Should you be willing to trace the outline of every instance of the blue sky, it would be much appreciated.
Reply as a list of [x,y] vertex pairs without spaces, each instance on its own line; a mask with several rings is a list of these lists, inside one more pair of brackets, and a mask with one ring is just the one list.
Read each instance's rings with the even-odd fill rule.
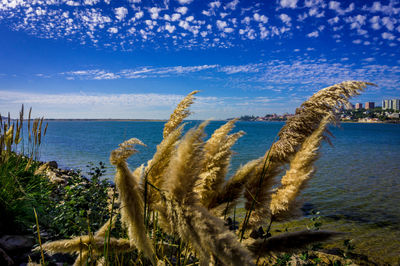
[[4,114],[9,111],[16,115],[21,103],[32,107],[35,115],[50,118],[167,118],[181,98],[192,90],[201,90],[193,107],[195,119],[222,119],[246,114],[255,115],[291,112],[318,89],[346,80],[362,80],[376,83],[380,87],[371,87],[352,102],[376,101],[379,105],[383,98],[400,98],[400,0],[375,1],[272,0],[268,1],[233,0],[225,1],[175,0],[154,1],[136,0],[119,1],[103,0],[66,1],[62,0],[3,0],[0,5],[0,112]]

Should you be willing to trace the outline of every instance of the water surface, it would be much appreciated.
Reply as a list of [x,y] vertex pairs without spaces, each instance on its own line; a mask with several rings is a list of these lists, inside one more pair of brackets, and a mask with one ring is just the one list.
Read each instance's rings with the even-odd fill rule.
[[[400,125],[386,124],[369,124],[343,123],[340,128],[331,128],[333,146],[324,143],[321,150],[321,156],[316,165],[316,174],[301,195],[301,199],[312,208],[320,211],[326,228],[348,232],[345,237],[353,239],[356,245],[356,251],[362,252],[379,262],[398,263],[400,249]],[[129,162],[132,169],[149,160],[155,152],[157,144],[161,141],[164,122],[114,122],[110,121],[98,122],[54,122],[49,122],[47,134],[41,152],[41,160],[56,160],[62,168],[78,168],[85,169],[88,162],[97,162],[102,161],[107,163],[107,176],[111,179],[115,171],[108,162],[109,154],[123,141],[132,137],[136,137],[146,144],[146,147],[137,147],[140,152],[130,157]],[[234,131],[242,130],[247,132],[234,147],[235,154],[232,161],[231,173],[241,165],[248,161],[262,156],[272,143],[283,123],[279,122],[238,122]],[[224,122],[213,121],[207,128],[208,136]],[[188,128],[199,122],[191,121],[185,128]],[[307,215],[298,222],[306,224]]]

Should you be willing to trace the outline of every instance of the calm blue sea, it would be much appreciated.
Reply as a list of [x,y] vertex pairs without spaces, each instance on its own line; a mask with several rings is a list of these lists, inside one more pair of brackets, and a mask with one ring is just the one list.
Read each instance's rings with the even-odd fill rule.
[[[400,234],[400,125],[388,124],[369,124],[345,123],[338,127],[331,127],[333,147],[324,142],[321,155],[316,164],[317,173],[300,196],[307,206],[321,211],[321,215],[350,224],[361,225],[365,227],[363,242],[367,241],[365,235],[377,228],[387,228],[387,232],[377,229],[376,234],[391,234],[382,237],[383,241],[390,241],[399,244]],[[108,163],[107,176],[112,179],[114,170],[108,162],[110,151],[117,148],[118,144],[127,139],[135,137],[144,142],[148,147],[136,147],[141,151],[132,157],[129,162],[132,169],[149,160],[152,156],[156,149],[156,145],[161,141],[164,122],[49,122],[48,130],[41,151],[41,161],[56,160],[61,168],[80,168],[84,170],[88,162],[97,162],[102,161]],[[272,143],[283,124],[279,122],[237,122],[235,131],[242,130],[247,132],[234,147],[235,155],[233,156],[231,172],[246,162],[262,156]],[[208,136],[224,122],[213,121],[208,127],[207,132]],[[199,122],[191,121],[185,128],[189,128]],[[395,251],[400,254],[400,244]]]

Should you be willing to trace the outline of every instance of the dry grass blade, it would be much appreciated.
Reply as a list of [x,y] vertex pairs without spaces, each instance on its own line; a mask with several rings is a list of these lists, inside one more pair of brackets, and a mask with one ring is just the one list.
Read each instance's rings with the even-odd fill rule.
[[163,133],[163,137],[164,139],[174,130],[178,127],[187,116],[189,116],[190,112],[188,109],[189,107],[193,102],[194,98],[194,94],[198,93],[198,91],[194,91],[190,93],[178,104],[178,105],[174,111],[171,115],[169,121],[165,124]]
[[143,197],[140,191],[138,182],[129,169],[125,160],[138,151],[133,148],[133,145],[139,144],[140,145],[144,145],[141,141],[135,138],[133,138],[121,144],[119,148],[111,152],[110,161],[118,169],[114,180],[118,190],[121,204],[121,220],[128,230],[128,235],[132,246],[136,245],[145,255],[147,257],[154,262],[154,250],[150,240],[146,234],[146,229],[144,223],[144,206]]

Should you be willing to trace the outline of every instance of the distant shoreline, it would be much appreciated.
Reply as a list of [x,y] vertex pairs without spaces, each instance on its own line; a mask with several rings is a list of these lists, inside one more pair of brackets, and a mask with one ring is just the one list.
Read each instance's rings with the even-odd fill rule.
[[164,122],[168,120],[166,119],[44,119],[44,121],[61,122],[73,121],[94,122],[110,121],[125,122]]

